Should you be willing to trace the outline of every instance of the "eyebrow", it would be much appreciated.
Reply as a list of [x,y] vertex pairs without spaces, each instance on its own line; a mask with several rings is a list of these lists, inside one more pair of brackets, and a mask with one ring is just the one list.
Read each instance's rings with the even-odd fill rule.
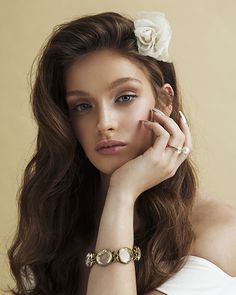
[[[124,78],[120,78],[111,82],[108,88],[109,91],[116,87],[117,87],[122,84],[128,82],[132,81],[137,82],[142,84],[143,83],[139,80],[135,78],[129,77],[122,77]],[[79,90],[71,90],[66,93],[66,96],[72,96],[76,95],[81,96],[89,96],[91,95],[87,92]]]

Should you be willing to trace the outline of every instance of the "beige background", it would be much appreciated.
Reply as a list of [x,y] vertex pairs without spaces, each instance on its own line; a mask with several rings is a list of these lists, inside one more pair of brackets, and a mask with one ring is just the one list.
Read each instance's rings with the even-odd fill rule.
[[175,64],[183,98],[185,113],[191,124],[194,150],[192,154],[198,167],[201,185],[208,194],[223,200],[236,208],[236,203],[234,187],[235,182],[236,148],[235,130],[236,122],[235,112],[236,102],[235,77],[236,69],[236,40],[235,36],[236,20],[235,16],[236,4],[234,0],[178,0],[119,1],[43,0],[39,1],[25,0],[0,0],[0,87],[1,91],[0,108],[1,155],[0,235],[0,287],[5,288],[8,283],[12,283],[9,273],[6,254],[6,250],[9,245],[16,226],[17,209],[16,204],[16,193],[23,170],[33,150],[36,131],[29,105],[29,96],[28,73],[34,58],[54,26],[86,13],[95,13],[105,11],[114,11],[127,14],[131,16],[141,10],[155,10],[164,12],[170,23],[173,30],[173,36],[170,48],[170,53]]

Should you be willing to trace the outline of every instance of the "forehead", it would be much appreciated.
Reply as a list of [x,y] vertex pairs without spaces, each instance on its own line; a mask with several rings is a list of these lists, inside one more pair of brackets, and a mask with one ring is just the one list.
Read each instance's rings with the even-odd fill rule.
[[127,76],[135,78],[141,80],[143,84],[148,83],[148,79],[146,74],[139,64],[118,53],[111,50],[99,50],[101,51],[89,53],[75,61],[71,66],[67,69],[65,79],[67,89],[76,86],[85,86],[89,83],[95,84],[97,83],[105,85],[119,78]]

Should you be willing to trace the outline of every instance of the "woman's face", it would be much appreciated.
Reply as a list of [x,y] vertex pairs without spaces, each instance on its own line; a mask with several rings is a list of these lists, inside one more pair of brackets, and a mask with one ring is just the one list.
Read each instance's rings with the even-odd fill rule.
[[[70,110],[70,114],[71,122],[77,138],[91,163],[103,174],[110,175],[121,166],[128,161],[140,155],[153,144],[152,132],[143,126],[139,120],[144,119],[151,119],[151,114],[150,110],[155,106],[155,98],[151,86],[144,73],[137,65],[115,52],[107,50],[100,51],[87,54],[77,61],[67,70],[66,74],[65,85],[67,94],[66,100]],[[111,155],[100,154],[96,149],[96,144],[104,139],[107,140],[117,140],[125,142],[127,144],[123,149],[116,153]],[[131,78],[122,82],[118,83],[118,79]]]

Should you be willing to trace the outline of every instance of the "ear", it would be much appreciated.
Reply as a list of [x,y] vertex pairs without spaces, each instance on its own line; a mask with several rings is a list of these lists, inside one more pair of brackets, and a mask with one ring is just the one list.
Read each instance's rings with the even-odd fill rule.
[[[165,113],[165,115],[170,116],[170,115],[172,112],[173,107],[172,106],[172,102],[171,104],[167,106],[167,105],[162,104],[161,109],[161,111]],[[161,88],[169,94],[169,95],[174,96],[174,91],[172,87],[169,83],[165,83]]]

